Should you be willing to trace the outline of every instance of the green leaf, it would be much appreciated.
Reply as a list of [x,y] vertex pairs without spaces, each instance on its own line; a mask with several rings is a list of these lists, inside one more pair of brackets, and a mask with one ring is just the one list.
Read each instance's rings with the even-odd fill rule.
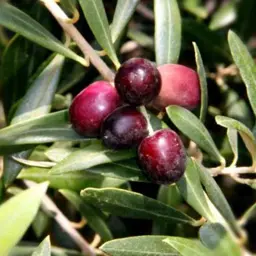
[[52,168],[51,173],[56,174],[62,174],[68,172],[78,171],[83,170],[99,165],[118,161],[131,158],[135,156],[135,152],[132,150],[128,150],[112,151],[114,150],[104,148],[100,143],[96,143],[98,144],[93,144],[89,146],[78,150],[70,154],[69,156]]
[[195,57],[197,66],[197,72],[199,77],[200,83],[201,100],[200,115],[200,119],[203,123],[204,122],[206,117],[208,106],[208,91],[207,84],[206,75],[203,62],[201,56],[201,55],[196,43],[194,41],[193,44],[194,49],[195,53]]
[[[32,254],[33,252],[37,247],[32,245],[20,245],[13,248],[10,253],[9,256],[27,256]],[[56,247],[52,246],[51,249],[52,256],[83,256],[81,253],[74,250],[70,250],[58,247]]]
[[217,116],[215,117],[217,124],[218,124],[226,128],[231,128],[237,130],[242,138],[247,148],[251,155],[253,162],[253,166],[255,166],[256,164],[256,140],[253,134],[248,127],[247,127],[242,123],[234,119],[228,117],[222,116]]
[[232,240],[232,239],[223,226],[219,223],[213,223],[209,224],[207,223],[201,227],[199,231],[199,236],[202,243],[205,247],[209,248],[214,255],[223,256],[229,255],[236,256],[240,256],[241,252],[239,246],[236,241]]
[[237,130],[236,130],[232,128],[228,128],[227,131],[227,135],[229,142],[230,145],[233,153],[234,155],[233,162],[232,160],[231,166],[236,166],[238,159],[238,135]]
[[119,38],[130,19],[134,12],[139,0],[118,0],[117,3],[113,19],[111,26],[111,30],[112,42],[115,43],[118,38]]
[[200,0],[184,0],[183,3],[183,5],[184,9],[192,14],[196,15],[199,18],[206,19],[208,15],[207,10],[204,6],[203,8],[202,1]]
[[161,240],[167,238],[163,236],[139,236],[137,237],[133,237],[118,239],[113,240],[102,245],[100,248],[102,251],[112,256],[150,256],[148,255],[157,256],[173,256],[177,255],[177,252]]
[[55,92],[57,88],[61,70],[64,62],[64,57],[60,55],[56,55],[54,58],[50,57],[51,61],[49,63],[49,59],[44,63],[42,65],[39,69],[38,73],[35,75],[35,79],[32,83],[26,94],[23,98],[21,103],[15,113],[15,117],[12,119],[11,124],[16,124],[25,120],[36,118],[40,116],[44,115],[49,112],[51,108],[51,104],[54,97]]
[[160,65],[170,63],[177,63],[179,57],[181,45],[181,20],[179,8],[176,0],[154,0],[154,5],[155,27],[155,47],[156,59],[157,65]]
[[80,4],[83,11],[85,17],[96,39],[103,49],[105,50],[109,57],[118,69],[120,65],[112,42],[111,37],[109,26],[106,14],[102,0],[78,0]]
[[43,183],[28,189],[21,193],[10,199],[6,202],[0,206],[0,224],[1,228],[0,233],[0,251],[1,255],[7,255],[13,247],[22,237],[34,218],[38,210],[41,201],[47,189],[48,183]]
[[100,235],[104,242],[105,241],[111,240],[114,238],[113,237],[105,221],[102,217],[102,213],[96,208],[86,202],[75,192],[68,190],[61,190],[59,191],[85,218],[88,222],[88,224],[94,231]]
[[181,256],[189,256],[193,255],[198,256],[202,256],[209,255],[214,256],[215,254],[213,253],[208,249],[199,242],[201,241],[196,240],[178,237],[169,237],[165,239],[162,241],[166,243],[169,245],[174,249],[179,252]]
[[141,31],[137,30],[138,29],[129,28],[127,33],[127,37],[131,39],[136,42],[143,47],[147,48],[151,50],[154,50],[154,41],[150,36],[146,34]]
[[246,225],[250,220],[255,219],[256,215],[256,204],[255,202],[252,206],[251,205],[242,216],[239,221],[239,224],[244,225]]
[[37,213],[36,218],[35,216],[34,220],[32,224],[32,227],[34,231],[37,238],[41,238],[44,233],[45,233],[47,229],[50,225],[51,221],[51,219],[44,211],[40,210]]
[[246,86],[247,92],[247,93],[254,115],[256,115],[256,104],[255,100],[256,94],[256,66],[254,61],[246,47],[236,34],[232,31],[229,31],[228,36],[228,40],[232,56],[240,72],[242,78]]
[[1,2],[0,5],[0,24],[5,27],[11,30],[20,34],[26,38],[48,49],[58,53],[65,56],[65,57],[70,58],[84,65],[85,65],[85,60],[69,49],[65,46],[47,30],[39,23],[26,14],[15,7],[7,3]]
[[[18,179],[22,179],[29,180],[37,182],[49,181],[49,186],[56,189],[64,189],[73,190],[78,192],[83,189],[87,187],[95,187],[99,188],[104,187],[119,187],[126,181],[117,179],[105,177],[104,176],[88,172],[81,171],[79,172],[74,172],[66,173],[59,175],[54,175],[50,173],[49,169],[39,168],[35,168],[27,168],[22,170],[18,176]],[[104,167],[103,170],[104,172]]]
[[225,163],[225,159],[222,157],[215,144],[211,136],[206,128],[196,116],[191,112],[179,106],[170,106],[166,108],[166,109],[168,116],[178,129],[193,141],[200,147],[203,149],[210,155],[223,164]]
[[181,194],[187,203],[193,208],[201,215],[207,219],[207,220],[212,221],[214,220],[214,217],[210,207],[208,203],[208,201],[201,184],[200,181],[199,173],[197,164],[192,160],[188,157],[186,170],[184,176],[176,183],[179,190]]
[[222,4],[219,8],[213,15],[211,20],[209,26],[210,29],[215,30],[223,28],[229,25],[235,21],[236,19],[237,14],[236,13],[236,1],[232,0],[232,1],[225,3]]
[[40,244],[37,248],[33,253],[32,256],[51,256],[51,246],[49,236],[47,236]]
[[[167,205],[171,206],[175,208],[181,204],[183,199],[176,185],[171,185],[167,186],[165,185],[161,185],[158,192],[157,199],[159,201]],[[175,229],[177,225],[172,223],[173,224],[167,224],[164,222],[154,221],[153,224],[152,230],[152,234],[156,235],[165,234],[170,234],[171,231],[175,230]]]
[[193,164],[197,165],[197,169],[199,172],[200,178],[209,198],[218,210],[229,224],[232,229],[237,233],[240,233],[240,230],[237,224],[236,218],[235,217],[227,201],[220,188],[216,182],[212,177],[209,171],[201,165],[200,166],[195,162]]
[[192,225],[196,225],[196,221],[182,212],[178,211],[173,208],[162,203],[158,201],[142,195],[142,194],[131,192],[126,190],[109,188],[103,189],[95,189],[89,188],[81,191],[81,195],[86,201],[103,210],[120,216],[132,218],[139,218],[146,219],[161,220],[167,222],[177,222],[184,223]]
[[47,161],[37,161],[29,160],[12,156],[13,159],[19,163],[26,166],[36,167],[49,168],[50,168],[56,165],[56,163]]

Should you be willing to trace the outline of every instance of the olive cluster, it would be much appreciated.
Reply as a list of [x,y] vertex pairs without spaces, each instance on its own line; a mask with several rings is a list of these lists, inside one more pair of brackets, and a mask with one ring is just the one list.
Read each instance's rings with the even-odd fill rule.
[[105,81],[97,81],[88,86],[75,97],[69,109],[70,120],[75,131],[82,136],[95,137],[100,137],[105,146],[114,150],[125,149],[137,147],[138,163],[146,176],[153,182],[160,184],[170,184],[179,180],[184,173],[186,162],[186,152],[183,144],[177,133],[170,129],[161,129],[149,135],[147,118],[137,109],[140,106],[149,104],[159,110],[163,110],[166,106],[176,104],[191,109],[195,108],[198,104],[200,100],[200,88],[197,73],[191,69],[182,65],[170,64],[162,65],[157,68],[148,60],[141,58],[132,58],[122,64],[116,74],[114,82],[115,86]]

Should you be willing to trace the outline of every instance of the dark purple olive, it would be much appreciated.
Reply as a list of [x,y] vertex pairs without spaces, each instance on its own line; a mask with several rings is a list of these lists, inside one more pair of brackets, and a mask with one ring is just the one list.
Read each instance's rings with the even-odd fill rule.
[[70,121],[75,131],[79,134],[85,136],[91,136],[95,137],[100,135],[100,128],[103,121],[106,117],[108,115],[121,104],[121,100],[116,90],[113,86],[107,82],[103,81],[96,81],[87,87],[78,94],[74,99],[70,107],[69,111]]
[[162,184],[170,184],[178,181],[183,175],[185,170],[186,164],[186,152],[182,142],[178,135],[170,129],[164,129],[154,132],[152,136],[147,137],[143,140],[139,146],[138,151],[138,162],[144,173],[148,179],[155,183]]
[[148,135],[147,122],[145,118],[135,107],[127,106],[122,107],[118,108],[114,111],[104,120],[101,131],[101,137],[105,146],[109,148],[116,149],[124,149],[134,147],[138,145],[142,140],[144,138]]
[[152,101],[159,93],[161,88],[161,79],[160,74],[156,67],[149,61],[145,59],[141,58],[132,58],[122,64],[117,73],[115,77],[115,85],[117,90],[124,102],[134,106],[145,105]]

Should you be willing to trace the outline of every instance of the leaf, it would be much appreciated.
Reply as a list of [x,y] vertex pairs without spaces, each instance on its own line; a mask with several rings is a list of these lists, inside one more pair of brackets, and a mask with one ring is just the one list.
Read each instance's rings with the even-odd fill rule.
[[[158,192],[157,199],[159,201],[165,204],[173,207],[176,208],[182,203],[182,197],[176,185],[171,185],[167,186],[165,185],[161,185]],[[153,224],[152,230],[152,234],[157,235],[161,235],[169,234],[175,229],[177,225],[174,223],[170,224],[166,224],[165,222],[154,221]]]
[[181,20],[179,8],[176,0],[154,0],[154,5],[155,27],[155,47],[156,59],[157,65],[160,65],[170,63],[177,63],[179,57],[181,45]]
[[256,94],[256,66],[253,59],[250,54],[246,47],[239,38],[233,31],[229,31],[228,35],[228,39],[229,45],[232,55],[233,58],[240,72],[242,78],[246,86],[247,92],[247,93],[254,115],[256,115],[256,104],[255,100]]
[[139,0],[118,0],[116,6],[114,15],[113,20],[111,26],[111,30],[112,42],[115,43],[118,38],[119,38],[130,19],[134,12]]
[[202,1],[194,0],[184,0],[183,3],[184,9],[192,14],[196,15],[199,18],[206,19],[208,15],[207,10],[206,8],[202,6]]
[[222,116],[216,116],[215,119],[217,123],[218,124],[226,128],[231,128],[237,130],[242,138],[247,148],[251,155],[253,162],[253,166],[256,165],[256,140],[253,134],[250,130],[250,129],[240,122],[234,119],[228,117]]
[[208,154],[212,156],[223,164],[225,163],[225,159],[222,157],[215,144],[211,136],[206,128],[194,114],[186,109],[179,106],[174,106],[174,105],[166,108],[167,113],[169,117],[176,127],[183,133],[193,141],[200,147],[205,150]]
[[114,162],[130,158],[135,156],[135,152],[132,150],[124,150],[116,151],[109,149],[104,148],[99,142],[98,144],[94,144],[84,148],[78,150],[70,154],[69,156],[52,168],[51,173],[54,174],[62,174],[68,172],[78,171],[87,169],[98,165],[103,164]]
[[201,102],[200,113],[200,119],[203,123],[204,122],[206,117],[208,106],[208,91],[207,84],[206,75],[203,62],[201,56],[201,55],[196,43],[194,42],[193,41],[194,53],[195,51],[195,56],[197,67],[197,72],[199,77],[200,83]]
[[219,223],[212,223],[210,224],[206,223],[200,228],[199,232],[199,236],[202,243],[205,247],[209,248],[214,255],[223,256],[229,255],[240,256],[241,252],[239,246],[236,241],[232,240],[232,239],[223,226]]
[[49,227],[51,222],[51,218],[43,211],[39,209],[39,211],[37,213],[36,217],[35,217],[33,222],[32,225],[33,230],[37,238],[43,237],[41,236],[45,233],[46,233],[47,228]]
[[143,47],[148,48],[151,50],[154,50],[154,40],[149,36],[141,31],[137,30],[138,29],[129,28],[127,33],[127,37],[131,39],[136,42]]
[[82,171],[78,172],[65,173],[60,175],[52,175],[48,169],[31,167],[32,168],[27,168],[22,170],[18,176],[18,179],[24,179],[33,181],[38,182],[49,181],[49,186],[56,189],[66,189],[70,190],[79,191],[87,187],[95,187],[99,188],[104,187],[119,187],[126,181],[117,179],[105,177],[104,176]]
[[1,2],[0,5],[0,24],[5,27],[11,30],[20,34],[26,38],[48,49],[58,53],[65,56],[65,57],[70,58],[78,62],[83,65],[85,65],[85,60],[69,49],[64,45],[39,23],[23,12],[11,5],[7,3]]
[[57,88],[61,70],[64,62],[64,56],[56,55],[51,61],[47,60],[45,65],[44,63],[42,67],[39,67],[43,70],[37,74],[35,79],[28,90],[25,96],[23,97],[22,102],[15,113],[15,117],[12,119],[11,124],[16,124],[25,120],[35,118],[44,115],[50,111],[52,101],[54,97],[55,92]]
[[227,131],[227,136],[232,150],[234,155],[234,158],[230,166],[236,166],[238,159],[238,137],[237,130],[236,130],[232,128],[228,128]]
[[225,3],[222,4],[219,8],[213,15],[211,20],[209,26],[210,29],[215,30],[223,28],[233,23],[236,19],[237,14],[236,13],[236,1],[232,0],[232,1]]
[[38,161],[28,160],[20,158],[13,156],[12,157],[13,159],[19,163],[23,165],[35,167],[49,168],[54,166],[57,164],[53,162],[42,161]]
[[189,256],[193,255],[198,256],[202,256],[209,255],[213,256],[216,254],[214,254],[208,249],[201,244],[200,241],[196,240],[178,237],[169,237],[165,239],[162,241],[166,243],[169,245],[174,249],[179,252],[181,256]]
[[248,208],[250,209],[247,209],[240,219],[239,222],[239,224],[244,226],[245,225],[251,220],[255,219],[256,215],[256,203],[253,204],[253,205]]
[[161,240],[167,238],[163,236],[139,236],[135,237],[131,237],[113,240],[105,243],[99,248],[104,252],[112,256],[150,256],[148,255],[157,256],[173,256],[177,255],[177,252]]
[[183,213],[178,211],[173,208],[162,203],[158,201],[142,195],[142,194],[131,192],[126,190],[109,188],[103,189],[97,189],[89,188],[81,191],[81,196],[88,202],[101,209],[101,210],[109,212],[119,216],[133,218],[146,219],[161,220],[167,222],[177,222],[184,223],[192,225],[196,225],[196,221],[190,217]]
[[70,147],[55,147],[51,148],[51,147],[45,151],[45,154],[48,159],[53,162],[59,162],[66,158],[68,156],[73,152],[75,151],[75,149]]
[[215,220],[213,216],[203,189],[200,182],[199,172],[198,171],[198,167],[195,162],[189,158],[188,157],[187,164],[187,165],[184,176],[179,180],[176,184],[181,194],[187,203],[193,208],[201,215],[207,219],[207,220],[211,221]]
[[83,11],[85,17],[97,41],[106,52],[110,58],[117,68],[120,66],[111,38],[111,36],[108,22],[106,14],[102,0],[77,0],[80,4]]
[[227,201],[220,188],[216,182],[212,177],[209,171],[201,165],[200,166],[195,162],[193,164],[197,165],[197,169],[199,172],[200,178],[209,198],[218,210],[229,224],[232,229],[237,233],[239,234],[241,232],[239,227],[238,227],[236,219]]
[[48,183],[42,183],[38,185],[24,191],[9,200],[0,206],[0,224],[1,228],[0,233],[0,251],[1,255],[7,255],[13,247],[22,237],[34,218],[38,210],[41,201],[47,189]]
[[98,233],[103,240],[104,241],[112,240],[114,238],[113,237],[105,221],[102,217],[102,214],[98,209],[87,203],[76,193],[72,191],[68,190],[60,190],[59,192],[80,212],[85,218],[88,222],[88,225],[97,233]]
[[32,256],[51,256],[51,246],[49,236],[47,236],[40,244],[37,248],[33,253]]
[[[22,101],[18,106],[13,119],[11,120],[11,124],[13,125],[23,121],[23,120],[27,120],[47,114],[50,110],[52,101],[58,84],[60,73],[64,60],[63,56],[57,55],[54,57],[52,56],[45,61],[39,68],[33,78],[33,81],[25,95]],[[24,151],[18,154],[13,155],[8,158],[5,157],[4,162],[5,162],[4,169],[4,176],[5,184],[8,185],[12,183],[22,168],[22,166],[16,162],[10,157],[20,157],[25,159],[30,156],[31,151],[29,149],[28,151]]]

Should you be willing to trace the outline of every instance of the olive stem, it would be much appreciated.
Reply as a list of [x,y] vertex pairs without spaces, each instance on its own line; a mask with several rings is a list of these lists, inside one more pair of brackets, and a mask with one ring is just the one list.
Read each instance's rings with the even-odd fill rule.
[[146,106],[140,106],[140,111],[143,115],[147,121],[148,131],[149,131],[149,135],[152,135],[154,132],[153,128],[150,122],[150,116],[149,116],[145,107]]
[[54,0],[41,0],[49,11],[52,14],[63,29],[76,43],[83,53],[85,57],[89,57],[90,61],[104,78],[109,81],[113,81],[114,79],[115,74],[98,55],[96,52],[81,34],[74,25],[66,22],[69,18]]
[[[42,208],[47,212],[53,213],[53,217],[56,221],[61,227],[73,240],[85,255],[94,256],[96,255],[93,249],[89,244],[79,233],[75,228],[73,228],[70,222],[67,218],[58,208],[52,200],[46,194],[42,200]],[[27,187],[33,187],[36,183],[29,181],[24,181]]]

